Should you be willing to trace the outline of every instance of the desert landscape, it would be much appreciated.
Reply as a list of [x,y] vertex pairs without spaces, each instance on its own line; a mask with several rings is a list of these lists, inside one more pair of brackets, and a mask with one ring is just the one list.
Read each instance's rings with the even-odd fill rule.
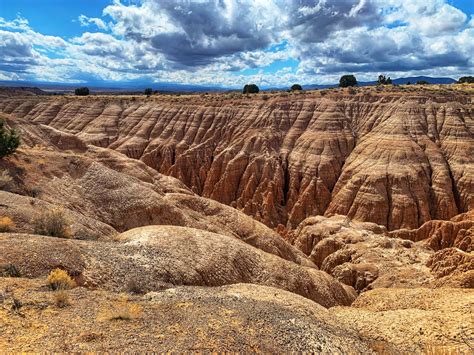
[[474,355],[474,0],[43,0],[1,0],[0,5],[0,354],[33,353],[88,354],[102,353],[215,354],[379,354]]
[[7,90],[0,99],[1,119],[22,138],[15,153],[1,159],[0,224],[0,305],[1,332],[0,349],[12,351],[146,351],[237,351],[254,352],[308,351],[326,353],[397,353],[402,352],[469,353],[473,350],[474,264],[474,136],[473,103],[474,91],[467,85],[372,87],[248,95],[236,93],[136,96],[53,96]]

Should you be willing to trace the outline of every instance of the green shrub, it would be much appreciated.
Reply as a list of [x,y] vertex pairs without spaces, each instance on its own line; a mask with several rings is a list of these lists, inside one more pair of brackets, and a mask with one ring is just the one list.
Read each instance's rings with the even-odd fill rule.
[[80,96],[85,96],[89,95],[89,89],[86,87],[79,87],[81,88],[76,88],[75,91],[75,95]]
[[459,78],[458,83],[467,83],[471,84],[474,83],[474,77],[472,76],[467,76]]
[[153,92],[152,88],[147,88],[144,90],[144,94],[148,96],[149,96],[153,94]]
[[355,76],[353,75],[343,75],[340,79],[339,83],[339,87],[346,87],[355,86],[357,85],[357,81]]
[[257,85],[255,84],[248,84],[244,86],[243,90],[243,94],[258,93],[259,91],[259,89]]
[[13,154],[20,145],[20,138],[16,131],[12,129],[13,130],[8,130],[5,126],[5,121],[2,119],[0,119],[0,158]]
[[302,86],[298,84],[295,84],[291,86],[291,91],[299,91],[303,90]]

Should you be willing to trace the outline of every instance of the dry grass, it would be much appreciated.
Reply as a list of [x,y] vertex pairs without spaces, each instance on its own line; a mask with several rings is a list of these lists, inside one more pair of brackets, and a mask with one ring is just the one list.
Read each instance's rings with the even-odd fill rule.
[[54,291],[54,299],[55,305],[59,308],[63,308],[71,304],[70,303],[69,295],[66,290],[62,289],[56,289],[58,290]]
[[70,228],[68,219],[66,218],[64,208],[57,207],[45,212],[44,212],[38,217],[33,221],[35,228],[35,233],[37,234],[50,236],[54,237],[65,238],[72,238],[72,233]]
[[58,268],[57,268],[53,270],[52,270],[48,276],[47,281],[52,290],[65,290],[70,289],[75,287],[76,285],[75,281],[72,279],[66,271]]
[[116,320],[132,320],[137,318],[141,316],[142,311],[142,307],[140,305],[130,302],[126,296],[122,296],[120,299],[112,304],[107,308],[101,311],[98,317],[99,319],[111,321]]
[[13,178],[12,178],[7,170],[4,170],[0,172],[0,190],[6,191],[10,191],[13,185]]
[[8,264],[1,267],[0,268],[0,276],[13,277],[21,277],[21,272],[19,268],[16,265],[12,264]]
[[12,219],[8,217],[0,217],[0,232],[10,232],[14,230],[16,226]]

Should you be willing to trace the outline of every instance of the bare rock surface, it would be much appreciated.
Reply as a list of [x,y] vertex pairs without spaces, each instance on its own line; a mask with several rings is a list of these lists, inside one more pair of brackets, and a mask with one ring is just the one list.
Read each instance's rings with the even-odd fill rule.
[[[0,161],[0,351],[104,352],[111,351],[201,352],[234,351],[254,352],[377,353],[467,353],[474,348],[472,327],[474,274],[473,143],[472,92],[438,87],[408,89],[397,87],[341,89],[287,95],[283,93],[248,96],[236,94],[78,97],[44,97],[35,92],[2,91],[0,99],[0,117],[21,133],[22,145],[13,155]],[[56,238],[37,234],[38,217],[58,207],[62,212],[68,232]],[[47,285],[46,276],[55,268],[65,269],[79,287],[55,293]]]
[[17,126],[21,130],[24,144],[13,157],[0,161],[0,168],[7,170],[14,179],[10,192],[0,190],[0,215],[9,217],[18,222],[15,232],[34,233],[34,220],[42,211],[58,206],[64,208],[65,214],[71,225],[72,234],[79,239],[109,239],[118,233],[137,227],[149,225],[172,225],[190,227],[239,238],[251,245],[289,260],[308,266],[315,267],[299,250],[285,242],[279,234],[241,212],[215,201],[197,196],[176,179],[160,174],[143,163],[111,150],[87,145],[77,137],[58,131],[47,126],[17,121]]
[[434,253],[431,249],[413,241],[389,237],[384,227],[372,223],[352,221],[347,217],[337,215],[329,218],[321,216],[311,217],[303,221],[294,233],[294,245],[302,251],[322,270],[327,272],[343,283],[352,286],[359,291],[381,287],[416,287],[429,285],[435,278],[427,264],[430,257]]
[[308,216],[320,214],[342,214],[358,220],[374,222],[391,230],[403,228],[414,229],[433,219],[447,220],[474,207],[473,189],[474,167],[474,127],[472,94],[439,90],[420,90],[408,93],[396,88],[376,91],[371,88],[358,88],[355,95],[342,90],[294,95],[271,95],[264,101],[259,95],[249,98],[238,95],[185,95],[180,97],[160,95],[149,98],[91,97],[42,97],[38,96],[4,97],[0,99],[0,111],[73,134],[94,145],[111,148],[143,162],[159,172],[176,177],[198,194],[235,207],[272,227],[281,224],[292,229]]
[[454,287],[459,286],[467,288],[474,288],[474,253],[472,252],[468,253],[456,248],[448,248],[437,252],[430,257],[427,264],[435,275],[437,279],[435,283],[438,286],[449,286]]
[[474,291],[470,289],[446,288],[431,289],[421,288],[405,289],[401,288],[389,289],[380,288],[361,294],[351,307],[335,307],[330,310],[341,324],[357,329],[362,338],[378,353],[388,354],[405,353],[472,353],[474,332],[472,315],[474,311]]
[[196,229],[170,226],[149,226],[131,230],[118,236],[116,242],[82,241],[31,235],[11,234],[0,234],[0,265],[16,265],[23,275],[30,277],[45,277],[52,270],[58,267],[66,270],[85,286],[103,288],[115,291],[126,291],[128,286],[132,282],[145,291],[159,290],[179,285],[216,286],[239,283],[248,283],[265,285],[285,289],[310,299],[326,307],[337,305],[349,305],[355,298],[355,292],[337,282],[329,275],[321,271],[299,265],[253,247],[236,238],[216,234]]
[[390,236],[411,240],[416,242],[421,241],[434,250],[440,250],[445,248],[454,247],[469,252],[474,251],[474,209],[467,212],[456,216],[449,221],[433,220],[425,223],[417,229],[410,230],[406,229],[402,229],[390,232]]

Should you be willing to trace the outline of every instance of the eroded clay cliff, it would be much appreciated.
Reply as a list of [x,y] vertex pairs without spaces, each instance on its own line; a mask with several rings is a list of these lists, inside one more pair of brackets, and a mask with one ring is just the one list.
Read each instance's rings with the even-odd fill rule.
[[272,227],[281,224],[292,229],[307,216],[341,214],[354,219],[385,225],[388,229],[415,228],[432,219],[449,219],[474,207],[473,181],[474,177],[474,125],[472,95],[461,92],[422,91],[408,92],[396,88],[377,91],[372,88],[359,88],[355,95],[342,90],[294,95],[279,94],[248,97],[232,94],[171,96],[160,95],[149,98],[119,97],[5,97],[0,99],[0,111],[50,126],[76,135],[94,145],[111,148],[142,161],[159,172],[176,177],[197,193],[237,208]]

